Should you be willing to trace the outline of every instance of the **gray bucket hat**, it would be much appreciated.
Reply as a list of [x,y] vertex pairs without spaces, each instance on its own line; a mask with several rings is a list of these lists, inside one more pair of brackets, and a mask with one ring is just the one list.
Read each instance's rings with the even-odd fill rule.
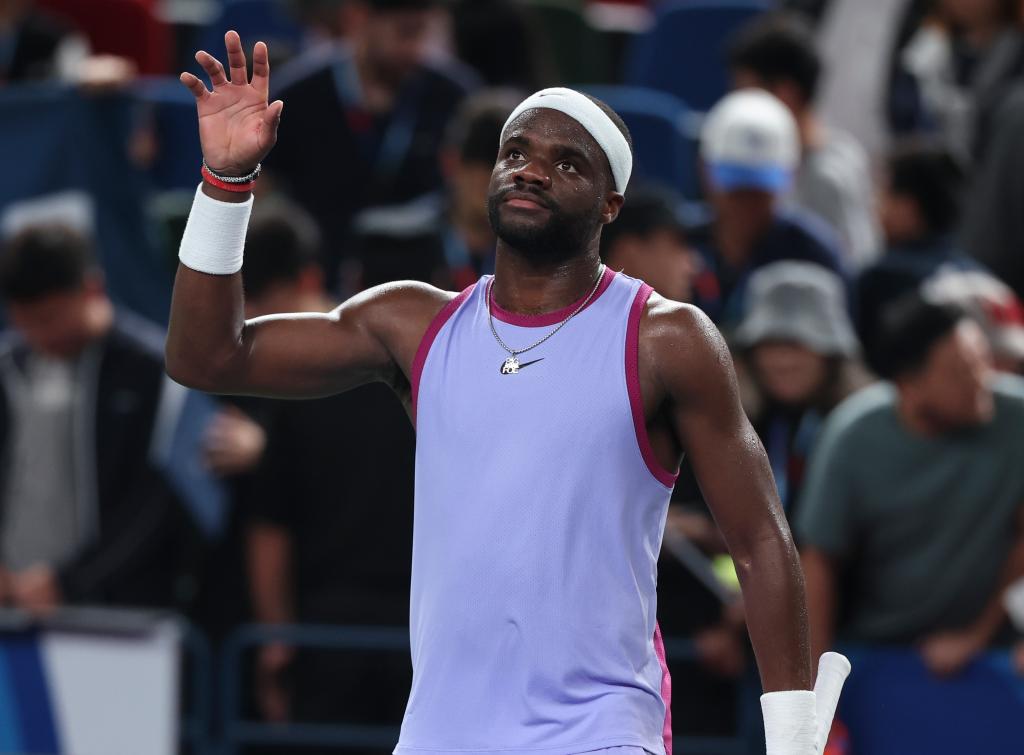
[[796,342],[821,355],[850,357],[858,352],[859,346],[846,306],[846,295],[843,282],[835,273],[815,263],[796,261],[780,261],[756,270],[749,278],[746,294],[746,313],[735,333],[735,340],[741,347],[748,348],[768,340]]

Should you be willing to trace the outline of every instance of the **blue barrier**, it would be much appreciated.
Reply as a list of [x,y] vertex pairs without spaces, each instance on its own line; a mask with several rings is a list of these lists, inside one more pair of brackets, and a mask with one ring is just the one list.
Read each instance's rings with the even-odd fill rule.
[[[220,675],[224,715],[222,755],[235,755],[243,745],[266,745],[364,747],[392,748],[399,738],[398,726],[371,726],[343,723],[326,725],[308,723],[270,724],[243,719],[241,685],[244,677],[242,665],[249,649],[273,642],[283,642],[295,647],[409,653],[408,629],[403,628],[294,625],[244,625],[234,631],[224,644]],[[679,752],[689,755],[740,755],[743,742],[738,738],[694,737],[676,736],[673,743]],[[696,648],[689,639],[664,638],[666,655],[669,660],[684,661],[697,659]]]
[[925,666],[918,652],[901,648],[846,646],[842,648],[851,660],[853,671],[846,684],[837,716],[849,727],[852,753],[872,755],[905,755],[909,753],[927,753],[931,755],[964,755],[968,753],[995,755],[1024,752],[1024,678],[1015,673],[1007,651],[991,651],[979,657],[958,676],[945,680],[937,679]]

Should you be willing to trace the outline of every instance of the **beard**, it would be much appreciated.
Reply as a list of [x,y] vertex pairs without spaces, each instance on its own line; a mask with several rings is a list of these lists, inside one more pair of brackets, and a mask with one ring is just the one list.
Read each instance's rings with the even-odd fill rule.
[[488,217],[491,227],[499,239],[523,256],[533,261],[547,263],[564,261],[577,256],[584,250],[593,236],[600,218],[600,207],[597,203],[593,207],[575,214],[566,211],[550,197],[545,196],[543,200],[549,211],[546,221],[538,223],[516,218],[502,219],[500,210],[503,199],[512,187],[489,194],[487,202]]

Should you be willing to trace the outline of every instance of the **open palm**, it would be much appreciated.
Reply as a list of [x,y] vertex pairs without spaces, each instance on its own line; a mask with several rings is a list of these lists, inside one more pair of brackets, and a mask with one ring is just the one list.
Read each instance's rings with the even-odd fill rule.
[[201,80],[189,73],[182,73],[180,79],[196,98],[201,144],[205,161],[212,170],[229,175],[244,175],[250,173],[274,145],[283,104],[280,100],[268,104],[269,78],[269,58],[266,43],[257,42],[253,51],[253,76],[251,82],[247,79],[246,59],[239,35],[233,30],[224,35],[230,75],[229,80],[221,63],[206,51],[196,52],[196,59],[210,77],[213,91],[208,90]]

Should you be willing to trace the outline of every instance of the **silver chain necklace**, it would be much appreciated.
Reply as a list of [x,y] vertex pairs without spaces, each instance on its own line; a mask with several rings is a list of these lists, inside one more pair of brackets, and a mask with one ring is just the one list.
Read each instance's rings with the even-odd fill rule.
[[497,342],[510,356],[504,360],[500,368],[500,375],[518,374],[520,367],[518,356],[541,345],[553,336],[575,316],[586,307],[596,292],[604,275],[605,266],[601,265],[599,269],[597,279],[591,291],[584,301],[571,313],[560,322],[554,329],[539,340],[528,347],[517,349],[510,348],[498,334],[495,327],[492,312],[492,290],[494,278],[489,282],[487,293],[487,306],[490,328],[493,335]]

